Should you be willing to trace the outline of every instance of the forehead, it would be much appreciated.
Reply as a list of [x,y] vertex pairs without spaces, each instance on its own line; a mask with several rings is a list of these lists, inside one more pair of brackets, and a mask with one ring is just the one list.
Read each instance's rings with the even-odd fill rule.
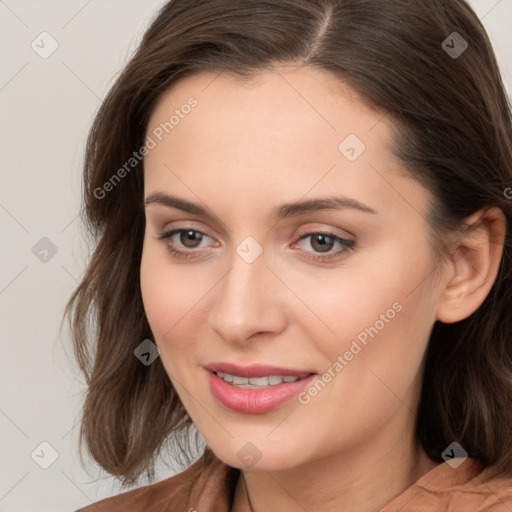
[[[368,107],[353,90],[325,71],[310,67],[300,68],[284,65],[259,73],[249,79],[220,74],[203,73],[180,80],[161,96],[153,109],[147,128],[147,135],[157,138],[158,146],[146,160],[149,165],[153,159],[170,149],[176,159],[183,157],[187,163],[208,154],[236,165],[242,163],[246,166],[253,162],[259,166],[279,162],[291,156],[296,166],[297,161],[319,155],[319,150],[331,160],[331,166],[339,156],[339,146],[349,135],[355,135],[366,146],[381,147],[389,142],[387,120],[378,112]],[[193,109],[188,105],[195,102]]]
[[[217,109],[222,109],[221,119],[224,127],[229,117],[236,118],[237,123],[246,112],[251,112],[252,118],[245,118],[244,127],[256,126],[265,129],[264,121],[272,121],[275,128],[288,124],[288,128],[294,126],[296,120],[309,118],[311,127],[321,131],[338,131],[339,115],[344,116],[347,126],[355,131],[367,129],[369,124],[383,117],[381,113],[368,106],[357,92],[330,72],[312,66],[300,67],[289,64],[283,64],[247,77],[239,75],[205,72],[193,75],[179,80],[160,96],[153,109],[148,127],[169,120],[169,115],[184,105],[191,96],[197,98],[200,108],[193,112],[198,119],[203,112],[202,121]],[[308,127],[302,125],[302,132]]]
[[[261,204],[282,202],[284,190],[290,199],[300,198],[309,192],[327,193],[342,191],[372,203],[376,207],[390,201],[396,201],[396,192],[384,189],[386,182],[383,176],[401,167],[390,150],[390,121],[380,112],[369,107],[354,90],[328,72],[310,67],[279,66],[246,79],[216,73],[200,73],[180,80],[161,96],[152,112],[145,135],[155,139],[156,145],[144,159],[146,189],[180,189],[189,196],[191,188],[196,195],[206,197],[213,192],[222,192],[221,197],[251,196]],[[414,187],[412,183],[400,186]]]

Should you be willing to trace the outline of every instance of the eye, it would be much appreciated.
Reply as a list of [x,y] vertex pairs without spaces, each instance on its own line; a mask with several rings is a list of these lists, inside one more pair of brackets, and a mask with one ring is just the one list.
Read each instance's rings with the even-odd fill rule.
[[[309,243],[310,247],[312,247],[316,254],[312,254],[307,251],[305,257],[317,261],[328,261],[340,257],[348,251],[354,251],[355,241],[346,239],[329,232],[320,232],[314,231],[301,235],[299,241],[307,239],[311,239]],[[329,252],[337,243],[341,248],[336,251]],[[325,256],[321,254],[326,254]]]
[[[195,250],[201,246],[199,245],[205,238],[210,238],[207,234],[199,230],[190,228],[182,228],[180,229],[176,229],[163,233],[157,237],[160,240],[165,241],[167,247],[170,253],[178,257],[189,257],[196,256],[198,252],[203,252]],[[176,244],[180,245],[189,250],[183,250],[176,248]]]
[[[299,242],[294,243],[293,249],[304,240],[311,239],[309,243],[314,252],[307,251],[303,251],[305,258],[320,262],[327,261],[342,257],[345,252],[354,251],[355,241],[349,240],[329,232],[322,232],[314,231],[300,235]],[[168,250],[173,256],[180,258],[196,257],[203,252],[200,245],[206,238],[211,239],[207,234],[199,230],[190,228],[181,228],[162,233],[157,238],[165,242]],[[337,251],[330,251],[337,243],[340,247]],[[185,250],[176,247],[185,247]]]

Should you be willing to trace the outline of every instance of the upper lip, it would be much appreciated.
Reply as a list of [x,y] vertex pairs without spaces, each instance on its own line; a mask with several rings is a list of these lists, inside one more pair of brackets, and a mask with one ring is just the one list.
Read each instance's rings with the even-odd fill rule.
[[251,377],[278,376],[291,376],[304,377],[314,373],[313,371],[306,370],[278,367],[270,365],[262,365],[256,364],[245,366],[240,366],[235,364],[223,362],[216,362],[205,365],[205,369],[212,372],[221,372],[236,376],[251,378]]

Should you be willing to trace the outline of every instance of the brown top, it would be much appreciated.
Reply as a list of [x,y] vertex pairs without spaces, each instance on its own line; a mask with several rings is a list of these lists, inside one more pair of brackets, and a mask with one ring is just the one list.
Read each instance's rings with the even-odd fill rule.
[[[208,448],[203,456],[183,472],[159,482],[137,488],[103,500],[75,512],[229,512],[240,470],[228,466],[215,456]],[[420,478],[411,486],[385,506],[380,512],[512,512],[512,478],[495,478],[486,483],[482,481],[491,469],[485,469],[474,459],[469,458],[453,469],[447,462],[440,464]]]

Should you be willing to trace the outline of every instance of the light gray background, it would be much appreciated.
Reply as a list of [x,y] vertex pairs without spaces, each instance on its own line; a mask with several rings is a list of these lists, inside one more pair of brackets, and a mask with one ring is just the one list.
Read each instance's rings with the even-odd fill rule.
[[[85,140],[95,113],[107,91],[138,44],[145,28],[163,0],[72,0],[48,2],[21,0],[0,0],[0,102],[1,114],[0,151],[1,157],[0,222],[2,242],[0,278],[1,344],[0,380],[0,512],[70,512],[118,492],[113,478],[95,481],[102,474],[92,462],[86,472],[80,467],[77,456],[78,421],[85,383],[70,362],[71,351],[65,326],[58,338],[64,305],[84,270],[88,251],[82,240],[77,216],[81,197],[81,168]],[[512,0],[472,0],[472,5],[488,30],[507,84],[512,84]],[[30,45],[45,30],[58,42],[58,49],[44,60]],[[58,250],[47,262],[41,262],[31,250],[43,237],[49,238]],[[49,449],[41,442],[48,442],[59,455],[46,470],[36,463],[51,462]],[[158,465],[159,480],[170,476],[174,472]]]

